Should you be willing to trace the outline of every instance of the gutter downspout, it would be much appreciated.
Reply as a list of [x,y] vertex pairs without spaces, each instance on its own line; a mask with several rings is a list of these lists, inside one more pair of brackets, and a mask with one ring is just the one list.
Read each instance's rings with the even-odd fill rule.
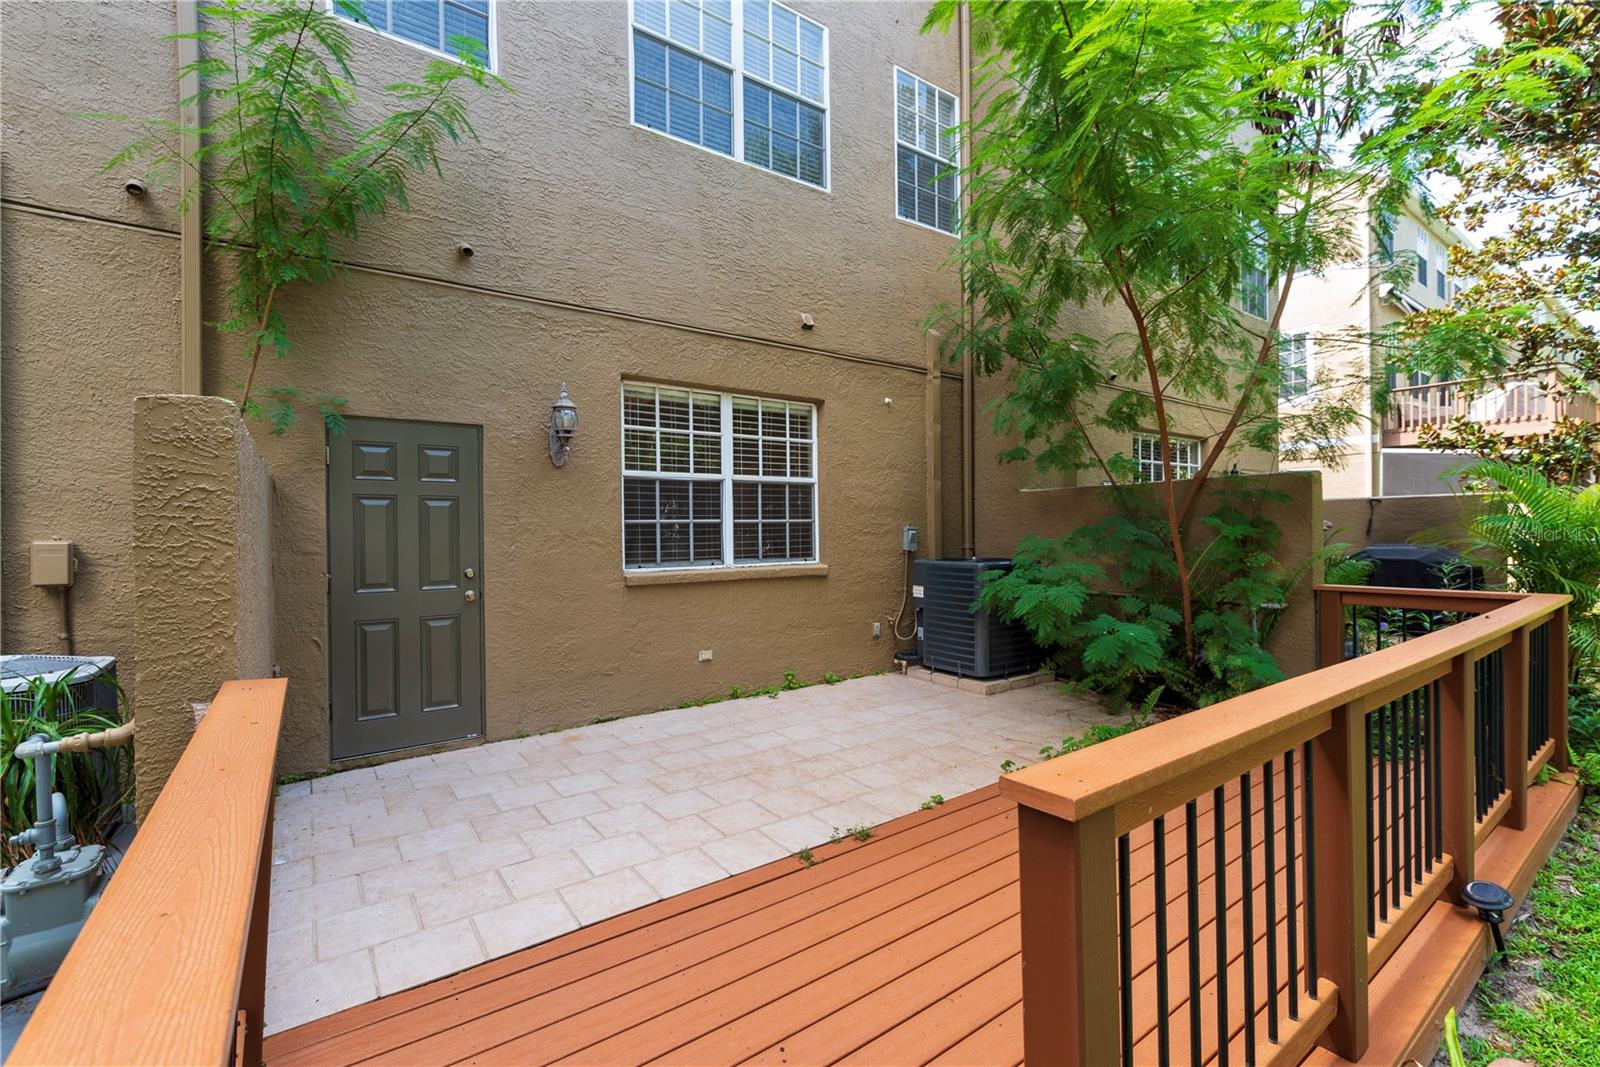
[[[972,357],[969,349],[964,355],[962,370],[962,476],[963,556],[970,559],[976,556],[975,544],[974,409],[975,382]],[[959,39],[961,70],[961,91],[970,131],[974,120],[972,95],[970,17],[970,7],[962,3],[959,22]],[[970,332],[975,323],[974,309],[970,297],[966,270],[963,265],[960,281],[966,326]],[[970,206],[969,182],[963,182],[961,190],[963,220],[967,217]]]
[[[191,166],[179,165],[179,202],[187,205],[180,215],[180,340],[179,393],[197,395],[202,393],[202,292],[201,285],[203,212],[199,177]],[[196,97],[199,91],[199,74],[192,71],[180,75],[178,83],[178,120],[180,128],[180,150],[186,159],[193,160],[199,148],[200,107]],[[198,8],[194,0],[177,0],[174,8],[177,34],[195,34],[198,30]],[[199,60],[199,41],[181,37],[177,42],[177,60],[180,71]]]

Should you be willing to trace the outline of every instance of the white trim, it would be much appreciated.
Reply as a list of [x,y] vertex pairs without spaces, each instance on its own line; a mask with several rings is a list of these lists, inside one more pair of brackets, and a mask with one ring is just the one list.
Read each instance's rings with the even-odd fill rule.
[[[685,572],[702,573],[741,569],[803,566],[821,563],[820,468],[820,407],[812,402],[628,379],[621,382],[618,390],[619,418],[618,458],[619,462],[619,547],[624,574]],[[627,501],[624,487],[629,478],[657,481],[678,481],[703,484],[720,483],[720,506],[721,562],[701,564],[685,563],[628,564],[627,559]],[[691,438],[690,463],[693,467],[693,427],[694,394],[719,397],[719,472],[715,474],[630,470],[626,464],[626,396],[629,388],[688,393],[690,429],[682,432]],[[804,558],[735,561],[734,554],[734,488],[736,483],[809,486],[811,491],[812,555]],[[788,409],[798,407],[810,410],[810,476],[740,475],[734,472],[734,443],[737,436],[734,431],[733,406],[736,399],[756,403],[759,428],[761,402],[785,404],[785,455],[788,463]],[[690,551],[693,552],[693,524],[689,524]],[[657,427],[648,431],[660,435],[658,404]],[[660,467],[658,446],[655,464]],[[654,521],[659,528],[659,516]]]
[[1291,396],[1279,395],[1279,404],[1293,406],[1302,404],[1310,398],[1315,386],[1315,334],[1311,328],[1292,330],[1282,330],[1279,334],[1280,360],[1280,379],[1282,364],[1282,343],[1296,337],[1304,339],[1305,390]]
[[[1198,438],[1168,433],[1168,440],[1172,454],[1170,464],[1174,473],[1174,481],[1191,480],[1204,462],[1204,441]],[[1160,446],[1160,433],[1135,432],[1132,436],[1133,458],[1136,469],[1136,475],[1144,469],[1146,462],[1139,454],[1140,442],[1153,444],[1158,453]],[[1153,462],[1152,473],[1162,476],[1144,479],[1145,484],[1158,484],[1164,481],[1165,467],[1158,456]],[[1193,447],[1193,462],[1180,463],[1177,456],[1179,448]]]
[[[892,135],[891,139],[890,180],[895,219],[948,237],[958,236],[962,220],[961,214],[962,162],[964,147],[959,132],[962,120],[962,100],[959,94],[953,93],[897,64],[892,64],[891,75],[890,118]],[[907,218],[899,214],[898,187],[898,150],[902,146],[925,157],[930,157],[954,169],[955,196],[955,227],[948,231],[922,222],[914,218]],[[941,159],[936,153],[929,153],[917,144],[901,140],[898,127],[898,75],[903,73],[919,85],[926,85],[953,100],[956,135],[956,157],[954,161]]]
[[[639,22],[635,14],[636,0],[627,0],[628,76],[626,88],[629,107],[629,125],[645,132],[696,148],[721,158],[730,159],[754,170],[787,180],[811,190],[831,194],[831,175],[833,163],[831,100],[831,31],[828,26],[776,0],[766,0],[770,7],[779,7],[822,30],[822,101],[813,101],[768,79],[748,72],[744,55],[744,0],[731,0],[732,61],[724,61],[699,48],[679,42]],[[642,33],[670,49],[675,48],[730,73],[732,103],[732,131],[731,152],[727,153],[642,123],[637,118],[635,33]],[[744,159],[744,83],[746,79],[759,86],[822,112],[823,130],[823,181],[820,185]]]
[[[353,19],[339,11],[335,0],[319,0],[319,4],[327,13],[349,25],[436,57],[458,63],[462,62],[459,55],[443,51]],[[487,0],[488,14],[487,43],[488,54],[485,66],[491,72],[498,73],[498,14],[499,0]],[[441,43],[448,37],[443,31],[443,13],[444,1],[440,0]]]

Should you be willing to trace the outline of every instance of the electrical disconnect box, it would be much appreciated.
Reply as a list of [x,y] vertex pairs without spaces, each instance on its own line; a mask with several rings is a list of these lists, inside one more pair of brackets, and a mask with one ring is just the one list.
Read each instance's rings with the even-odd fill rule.
[[919,533],[917,528],[910,525],[903,526],[903,551],[908,553],[917,552],[919,545]]
[[34,586],[49,587],[67,587],[73,584],[75,573],[75,544],[70,541],[32,541],[30,556],[31,581]]

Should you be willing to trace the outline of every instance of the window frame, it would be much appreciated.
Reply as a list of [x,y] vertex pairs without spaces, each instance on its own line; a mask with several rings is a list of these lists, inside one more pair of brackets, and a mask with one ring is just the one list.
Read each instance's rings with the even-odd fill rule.
[[[1171,457],[1174,473],[1174,482],[1190,480],[1197,474],[1204,461],[1204,439],[1168,433],[1169,442],[1174,452],[1181,446],[1193,447],[1193,459],[1191,463],[1180,464],[1176,456]],[[1160,433],[1136,432],[1132,435],[1133,457],[1137,472],[1142,475],[1146,469],[1146,460],[1140,455],[1139,448],[1141,441],[1153,444],[1159,453],[1161,440]],[[1148,478],[1136,477],[1136,484],[1161,484],[1164,480],[1164,469],[1158,458],[1150,468],[1152,476]]]
[[1421,286],[1425,291],[1429,286],[1429,272],[1433,241],[1425,226],[1419,225],[1417,238],[1415,246],[1418,264],[1415,274],[1414,284]]
[[[741,570],[815,565],[821,563],[820,466],[821,404],[811,401],[630,378],[622,380],[618,389],[619,555],[623,572],[630,575],[675,572],[698,574]],[[678,561],[643,564],[628,564],[626,531],[628,527],[626,483],[630,479],[719,484],[721,550],[722,560],[711,564]],[[716,475],[692,473],[692,443],[690,472],[679,472],[630,470],[627,465],[626,432],[626,397],[628,388],[680,391],[690,394],[691,412],[695,393],[715,395],[719,398],[719,471]],[[735,528],[734,483],[808,485],[811,491],[812,551],[810,557],[766,560],[736,560],[734,550]],[[775,402],[810,408],[811,475],[738,475],[734,473],[734,433],[732,411],[735,400],[762,402]],[[659,514],[653,523],[660,524]]]
[[[784,179],[816,192],[831,194],[833,157],[831,76],[832,72],[831,28],[778,0],[765,0],[769,5],[783,8],[800,19],[818,26],[822,32],[822,98],[820,102],[810,100],[768,79],[751,73],[745,65],[744,44],[744,0],[731,0],[731,59],[725,62],[698,48],[688,46],[639,23],[635,16],[636,0],[629,0],[625,6],[627,14],[628,69],[627,90],[630,126],[776,177]],[[731,153],[726,153],[640,122],[637,115],[636,94],[637,65],[635,41],[640,32],[670,49],[675,48],[693,55],[699,60],[729,71],[731,75],[733,104]],[[744,83],[747,79],[770,91],[821,111],[823,122],[823,183],[819,185],[746,160],[744,156]]]
[[[1313,333],[1308,330],[1282,332],[1279,337],[1280,371],[1279,402],[1292,405],[1300,402],[1310,395],[1314,377],[1313,363],[1315,346]],[[1283,344],[1297,339],[1302,342],[1304,355],[1304,370],[1305,380],[1304,387],[1298,392],[1287,394],[1283,393],[1282,366]]]
[[905,143],[900,137],[898,126],[898,78],[902,73],[920,85],[925,85],[952,98],[954,105],[955,129],[961,128],[963,101],[958,93],[951,92],[897,64],[891,64],[890,83],[891,160],[890,177],[895,219],[947,237],[959,236],[962,219],[962,177],[961,172],[964,147],[958,131],[956,138],[956,161],[938,160],[942,164],[952,168],[955,185],[954,200],[956,208],[955,228],[948,231],[900,215],[898,191],[898,151],[904,147],[920,155],[938,159],[936,154],[928,153],[918,145]]
[[[1240,312],[1263,321],[1270,320],[1275,295],[1265,234],[1256,229],[1249,237],[1249,245],[1252,252],[1251,263],[1242,269],[1235,294],[1235,303]],[[1247,284],[1257,276],[1262,280],[1259,289],[1247,289]],[[1251,301],[1251,296],[1259,296],[1261,310],[1257,312]]]
[[[423,52],[429,55],[458,63],[462,62],[460,55],[434,48],[386,30],[353,19],[339,10],[337,0],[319,0],[320,6],[329,14],[348,25]],[[485,68],[492,73],[499,73],[498,38],[498,16],[499,0],[487,0],[488,12],[487,32],[488,36]],[[446,40],[442,23],[444,0],[440,0],[441,18],[441,43]]]

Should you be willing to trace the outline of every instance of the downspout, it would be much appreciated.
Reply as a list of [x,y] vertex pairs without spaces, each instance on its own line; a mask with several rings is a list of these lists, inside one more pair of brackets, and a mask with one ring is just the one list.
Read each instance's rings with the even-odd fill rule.
[[[974,410],[974,367],[969,346],[964,353],[962,369],[962,406],[961,410],[962,462],[963,556],[969,558],[976,557],[975,541]],[[959,22],[959,37],[962,101],[966,110],[969,132],[973,128],[974,118],[971,69],[970,8],[962,3]],[[969,332],[975,324],[974,310],[970,297],[966,269],[963,265],[960,279],[963,310]],[[961,186],[962,218],[967,219],[970,206],[970,182],[963,181]]]
[[[202,393],[202,290],[201,285],[203,214],[198,173],[189,165],[179,165],[179,202],[188,205],[180,214],[180,342],[179,393],[193,395]],[[180,74],[178,81],[178,120],[180,128],[180,150],[186,160],[193,160],[199,148],[200,107],[196,97],[199,91],[199,75],[192,70]],[[175,7],[176,32],[181,35],[192,35],[198,31],[198,8],[194,0],[177,0]],[[199,60],[199,42],[194,37],[180,37],[177,42],[177,59],[180,72]]]

